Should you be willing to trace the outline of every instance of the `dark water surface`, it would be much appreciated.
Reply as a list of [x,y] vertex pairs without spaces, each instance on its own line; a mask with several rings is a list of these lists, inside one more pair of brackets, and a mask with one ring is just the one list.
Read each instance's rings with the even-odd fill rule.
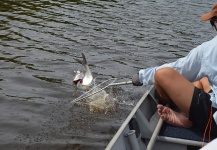
[[[70,105],[70,101],[77,97],[73,93],[72,80],[74,71],[83,67],[73,60],[74,57],[81,58],[81,52],[85,53],[91,69],[95,76],[98,76],[100,80],[108,79],[112,77],[118,78],[118,81],[128,81],[132,75],[140,69],[161,64],[172,61],[187,54],[191,49],[205,41],[209,40],[216,35],[212,29],[208,22],[204,23],[200,21],[200,15],[209,11],[215,2],[214,0],[207,1],[203,0],[184,0],[180,1],[170,0],[110,0],[106,1],[74,0],[39,0],[35,1],[17,0],[1,0],[0,5],[0,149],[47,149],[45,150],[66,149],[104,149],[128,114],[133,107],[125,105],[118,105],[116,111],[105,114],[101,113],[92,113],[88,110],[84,108]],[[119,93],[118,101],[127,104],[132,102],[135,103],[142,95],[145,90],[145,87],[139,88],[130,85],[114,87],[115,91]]]

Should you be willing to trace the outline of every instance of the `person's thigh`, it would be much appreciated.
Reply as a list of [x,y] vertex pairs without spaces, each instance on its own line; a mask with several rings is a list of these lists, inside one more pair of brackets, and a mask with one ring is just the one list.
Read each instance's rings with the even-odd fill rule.
[[[157,90],[161,90],[167,94],[177,106],[181,109],[183,114],[187,117],[189,116],[189,111],[193,95],[194,89],[195,86],[180,74],[176,71],[174,69],[170,68],[166,67],[168,68],[162,68],[156,71],[155,76],[155,82],[156,88]],[[161,93],[161,91],[157,91],[160,93]]]

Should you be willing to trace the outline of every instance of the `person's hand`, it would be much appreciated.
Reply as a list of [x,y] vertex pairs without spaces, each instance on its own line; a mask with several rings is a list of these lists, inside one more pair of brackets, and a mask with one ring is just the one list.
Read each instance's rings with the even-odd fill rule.
[[139,78],[139,74],[138,73],[134,75],[133,74],[132,80],[132,84],[135,86],[142,86],[144,84],[142,83],[141,83]]

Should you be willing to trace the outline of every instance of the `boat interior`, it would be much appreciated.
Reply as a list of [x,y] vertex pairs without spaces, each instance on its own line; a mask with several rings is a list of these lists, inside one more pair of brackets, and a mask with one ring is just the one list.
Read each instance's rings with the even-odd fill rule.
[[[201,148],[203,144],[206,145],[208,141],[207,137],[203,143],[203,133],[199,132],[193,128],[182,128],[169,125],[163,122],[164,121],[158,117],[156,104],[158,104],[158,100],[154,97],[155,91],[154,86],[149,86],[151,87],[147,90],[121,126],[109,143],[106,148],[106,150],[175,150],[197,150]],[[212,136],[210,140],[214,139]]]

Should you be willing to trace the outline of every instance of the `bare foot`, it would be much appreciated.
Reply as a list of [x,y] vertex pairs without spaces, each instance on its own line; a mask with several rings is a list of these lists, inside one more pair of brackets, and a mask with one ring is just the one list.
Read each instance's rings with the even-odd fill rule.
[[166,122],[171,125],[181,127],[188,128],[192,127],[192,123],[187,117],[180,113],[174,111],[168,107],[164,106],[160,104],[157,105],[158,110],[158,114],[160,117],[161,118]]

